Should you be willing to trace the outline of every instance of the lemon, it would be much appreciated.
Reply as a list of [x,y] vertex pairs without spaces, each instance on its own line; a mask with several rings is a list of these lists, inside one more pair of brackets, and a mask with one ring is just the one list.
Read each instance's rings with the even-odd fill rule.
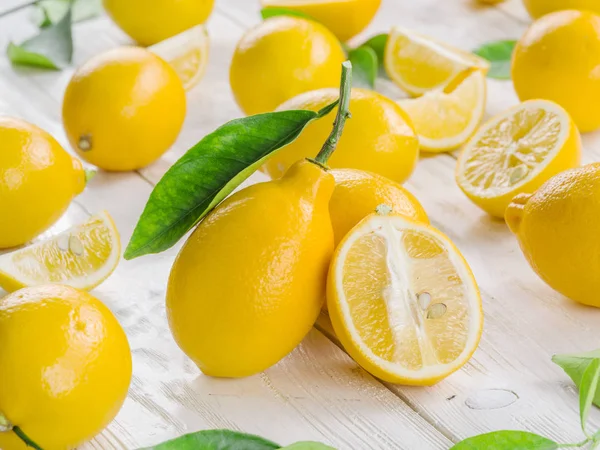
[[582,133],[600,128],[600,79],[597,75],[597,69],[600,64],[600,17],[588,11],[567,10],[548,14],[534,22],[517,43],[513,54],[512,75],[516,92],[521,100],[542,98],[554,101],[566,109]]
[[197,85],[204,75],[208,61],[209,51],[209,38],[206,28],[202,25],[198,25],[192,28],[152,46],[148,49],[156,54],[172,66],[179,76],[185,89],[188,90]]
[[230,82],[232,91],[239,106],[248,115],[272,111],[283,102],[301,93],[325,87],[335,87],[339,85],[341,63],[345,61],[346,56],[337,38],[326,28],[317,22],[289,16],[277,16],[266,20],[250,30],[242,37],[237,46],[230,67]]
[[335,34],[340,40],[344,42],[355,36],[367,27],[377,12],[382,0],[266,0],[261,0],[262,7],[273,7],[284,8],[306,14],[323,24]]
[[[354,88],[351,93],[350,108],[352,117],[346,124],[344,133],[339,141],[337,149],[328,163],[333,168],[350,168],[364,170],[385,176],[399,183],[404,182],[412,173],[419,157],[419,143],[411,121],[405,112],[395,102],[380,94],[366,89]],[[332,111],[327,117],[309,124],[300,137],[269,158],[263,169],[273,178],[278,178],[297,160],[312,156],[321,146],[330,131],[334,114]],[[316,111],[338,99],[338,91],[334,89],[322,89],[300,95],[279,106],[278,110],[289,110],[296,109]]]
[[373,214],[357,225],[346,237],[336,249],[329,272],[327,301],[330,317],[336,334],[347,351],[363,368],[384,381],[412,385],[431,385],[446,377],[466,363],[476,349],[482,332],[483,318],[481,299],[475,280],[468,265],[458,250],[446,236],[425,223],[416,222],[402,216]]
[[484,72],[476,70],[457,83],[456,87],[450,86],[445,89],[437,89],[427,92],[420,98],[400,100],[399,104],[410,117],[418,134],[421,150],[429,152],[440,152],[454,150],[463,144],[476,130],[480,123],[485,111],[486,97],[486,82]]
[[349,169],[337,169],[331,171],[336,183],[329,205],[336,246],[353,227],[366,217],[374,212],[379,205],[384,204],[389,205],[397,213],[423,223],[429,223],[427,215],[422,206],[414,195],[397,183],[380,175],[359,170]]
[[506,220],[511,230],[518,238],[522,251],[536,273],[554,289],[573,300],[588,305],[600,307],[600,298],[598,294],[600,287],[600,258],[600,248],[597,225],[600,220],[600,164],[595,163],[562,172],[546,182],[533,194],[522,194],[515,197],[506,211]]
[[578,130],[566,111],[556,104],[545,100],[531,100],[516,106],[494,117],[481,127],[475,135],[465,146],[458,159],[456,177],[458,185],[472,201],[494,217],[504,217],[505,209],[516,194],[526,192],[532,192],[553,176],[562,171],[579,165],[581,156],[581,140]]
[[182,83],[175,70],[159,57],[147,50],[137,47],[123,47],[107,51],[94,57],[76,71],[66,89],[63,104],[63,120],[66,133],[72,146],[83,159],[103,169],[113,171],[127,171],[139,169],[158,159],[175,141],[182,127],[186,110],[186,98]]
[[109,309],[89,294],[71,287],[54,285],[26,288],[0,299],[0,378],[2,385],[0,392],[0,422],[9,422],[8,431],[0,430],[0,447],[4,450],[25,450],[26,446],[9,427],[17,427],[40,447],[48,450],[76,448],[102,431],[118,413],[126,397],[132,374],[132,357],[125,333]]
[[391,31],[385,48],[384,63],[387,74],[398,86],[413,96],[419,96],[433,89],[443,89],[459,74],[470,68],[481,69],[485,74],[489,68],[489,62],[473,54],[451,46],[410,30],[395,26]]
[[8,117],[0,117],[0,140],[2,147],[0,154],[0,248],[15,247],[26,243],[47,229],[62,215],[76,195],[83,191],[85,184],[85,174],[80,161],[71,157],[51,135],[39,128],[22,120]]
[[538,18],[544,15],[555,11],[575,9],[592,11],[596,13],[600,13],[600,3],[596,0],[523,0],[524,5],[533,19]]
[[206,21],[212,11],[214,4],[214,0],[103,0],[104,9],[121,29],[141,45],[148,46],[171,37]]
[[28,286],[47,284],[66,284],[80,289],[91,290],[105,280],[117,267],[120,257],[120,240],[118,231],[110,215],[105,211],[87,220],[87,221],[49,239],[10,253],[0,255],[0,287],[10,292]]

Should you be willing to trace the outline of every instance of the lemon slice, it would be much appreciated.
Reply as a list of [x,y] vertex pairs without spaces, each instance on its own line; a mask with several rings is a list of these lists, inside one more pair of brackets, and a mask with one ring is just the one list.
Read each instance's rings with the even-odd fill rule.
[[197,25],[181,33],[152,46],[148,48],[169,63],[173,67],[180,77],[186,90],[188,90],[197,85],[204,75],[207,66],[209,51],[209,39],[208,34],[204,25]]
[[439,152],[448,151],[458,148],[473,135],[480,123],[484,114],[486,101],[486,82],[484,73],[479,70],[467,70],[456,77],[460,80],[465,72],[468,75],[460,82],[453,80],[447,88],[430,91],[419,98],[400,100],[399,104],[411,118],[418,135],[421,149],[430,152]]
[[480,128],[464,147],[457,164],[456,177],[458,185],[473,202],[492,215],[502,218],[506,208],[514,196],[520,193],[531,193],[538,189],[543,183],[556,174],[579,165],[581,157],[581,139],[575,124],[564,109],[551,101],[543,100],[531,100],[516,106],[492,118]]
[[118,231],[110,215],[105,211],[87,220],[87,221],[49,239],[15,251],[0,255],[0,287],[10,292],[26,287],[47,284],[64,284],[86,290],[96,287],[112,273],[118,264],[120,256],[120,240]]
[[405,91],[413,96],[419,96],[433,89],[442,89],[460,73],[469,68],[476,68],[486,73],[489,68],[489,62],[471,53],[450,46],[415,32],[399,27],[394,27],[390,33],[385,50],[384,63],[388,76]]
[[415,222],[402,216],[373,214],[364,220],[351,231],[337,248],[331,265],[328,282],[328,309],[336,334],[349,354],[363,367],[377,377],[389,382],[413,385],[430,385],[444,378],[464,365],[475,351],[481,335],[483,322],[481,299],[475,280],[468,265],[458,250],[445,235],[428,225]]

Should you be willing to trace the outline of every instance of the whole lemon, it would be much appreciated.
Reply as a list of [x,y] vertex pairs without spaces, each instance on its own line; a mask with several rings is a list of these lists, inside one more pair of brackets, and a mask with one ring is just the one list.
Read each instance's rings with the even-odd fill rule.
[[523,3],[532,18],[538,18],[544,15],[555,11],[573,9],[594,11],[596,13],[600,13],[600,2],[597,0],[523,0]]
[[[418,160],[419,152],[419,144],[417,135],[409,118],[399,105],[381,94],[366,89],[354,88],[351,93],[350,110],[352,116],[346,124],[344,132],[329,163],[332,168],[351,168],[373,172],[400,183],[404,182],[412,173]],[[327,117],[309,124],[299,138],[279,151],[265,163],[263,170],[273,178],[278,178],[297,160],[311,156],[315,148],[319,148],[328,136],[335,113],[331,112]],[[288,110],[299,109],[316,111],[338,99],[338,91],[334,89],[322,89],[300,95],[279,106],[278,110]]]
[[394,181],[376,174],[354,169],[337,169],[330,171],[335,178],[336,184],[329,206],[336,246],[352,228],[369,215],[375,212],[378,206],[384,204],[392,208],[395,213],[406,216],[418,222],[429,223],[427,215],[419,201],[410,192]]
[[173,265],[167,289],[167,313],[173,336],[181,348],[205,374],[220,377],[242,377],[255,374],[272,366],[294,349],[312,328],[324,301],[326,277],[333,248],[333,236],[328,206],[335,182],[333,176],[317,164],[305,160],[296,164],[280,179],[253,185],[237,192],[214,209],[198,226],[186,242]]
[[158,159],[175,141],[182,127],[186,111],[186,98],[182,82],[174,70],[163,60],[149,51],[139,47],[123,47],[107,51],[94,57],[76,71],[66,89],[62,110],[64,126],[71,145],[83,159],[103,169],[113,171],[127,171],[139,169]]
[[600,65],[600,17],[588,11],[565,10],[545,15],[533,23],[518,42],[513,54],[512,67],[512,76],[516,92],[522,101],[530,99],[546,99],[554,101],[566,109],[582,132],[591,131],[600,127],[600,78],[597,74],[597,69]]
[[196,25],[204,23],[212,11],[215,0],[103,0],[104,8],[117,25],[127,34],[141,45],[148,46],[178,34]]
[[[118,413],[126,397],[132,374],[132,360],[126,334],[108,308],[90,294],[67,286],[54,285],[26,288],[0,299],[0,378],[2,386],[0,390],[0,420],[18,428],[39,446],[48,450],[71,449],[94,437],[108,425]],[[0,448],[7,450],[26,449],[25,445],[14,432],[0,430]]]
[[24,244],[50,227],[65,211],[74,197],[82,191],[85,185],[85,175],[80,161],[69,155],[51,135],[39,128],[22,120],[6,117],[0,117],[0,140],[2,148],[0,152],[0,248],[7,248]]
[[598,239],[598,223],[600,223],[600,163],[596,163],[565,171],[550,179],[533,194],[521,194],[515,197],[507,209],[505,218],[512,232],[517,236],[522,250],[532,267],[543,280],[560,293],[580,303],[600,307],[600,239]]
[[230,67],[230,84],[237,103],[244,112],[249,115],[273,111],[278,105],[300,93],[325,87],[335,87],[339,85],[341,63],[345,61],[346,57],[339,41],[329,30],[319,23],[301,18],[286,16],[277,16],[266,20],[246,33],[237,45]]

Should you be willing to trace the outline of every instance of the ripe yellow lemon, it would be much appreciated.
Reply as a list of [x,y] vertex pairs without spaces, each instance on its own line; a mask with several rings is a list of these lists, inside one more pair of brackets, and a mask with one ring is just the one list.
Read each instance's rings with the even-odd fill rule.
[[425,211],[415,196],[399,184],[385,177],[376,174],[354,169],[336,169],[331,171],[335,179],[336,185],[329,206],[336,246],[353,227],[366,217],[374,212],[379,205],[385,204],[391,207],[395,213],[406,216],[419,222],[430,223]]
[[283,102],[301,93],[325,87],[335,87],[339,85],[341,63],[345,61],[346,57],[340,43],[333,33],[319,23],[301,18],[286,16],[278,16],[266,20],[247,32],[237,45],[230,67],[230,84],[237,103],[244,112],[249,115],[272,111]]
[[[72,449],[92,438],[104,429],[118,413],[126,397],[131,378],[132,362],[130,350],[125,333],[108,308],[89,294],[71,287],[56,285],[23,289],[0,299],[0,377],[2,384],[0,391],[0,422],[8,422],[9,426],[17,427],[43,449]],[[4,450],[24,450],[26,446],[13,431],[0,431],[0,447]]]
[[506,220],[511,230],[518,238],[522,251],[536,273],[550,286],[567,297],[583,304],[600,307],[600,298],[598,294],[600,287],[600,244],[597,225],[600,221],[600,164],[596,163],[566,171],[550,179],[533,194],[522,194],[515,197],[506,211]]
[[103,0],[104,9],[121,29],[141,45],[146,46],[151,45],[180,33],[196,25],[204,23],[209,16],[214,6],[214,0]]
[[567,10],[555,12],[544,16],[533,23],[518,42],[513,54],[512,75],[516,92],[522,101],[530,99],[546,99],[554,101],[566,109],[582,132],[591,131],[600,127],[600,79],[597,75],[597,69],[600,65],[600,17],[588,11]]
[[600,3],[596,0],[523,0],[524,5],[533,19],[538,18],[546,14],[556,11],[573,9],[594,11],[596,13],[600,13]]
[[0,117],[0,140],[2,148],[0,152],[0,248],[8,248],[24,244],[38,235],[52,225],[64,212],[74,197],[85,188],[85,175],[80,161],[70,156],[52,136],[43,130],[22,120],[6,117]]
[[139,169],[158,159],[175,141],[182,127],[186,110],[185,90],[175,70],[159,57],[145,49],[137,47],[124,47],[111,50],[94,57],[77,70],[66,89],[63,105],[63,120],[65,129],[72,146],[83,159],[103,169],[113,171],[127,171]]
[[[351,95],[350,110],[352,117],[346,124],[344,133],[339,141],[336,151],[328,163],[333,168],[350,168],[364,170],[379,174],[399,183],[404,182],[412,173],[419,157],[419,142],[411,121],[405,112],[395,102],[380,94],[366,89],[354,88]],[[273,178],[278,178],[297,160],[314,155],[314,149],[320,147],[328,135],[335,113],[331,112],[327,117],[309,124],[297,140],[280,150],[266,162],[263,170]],[[334,89],[323,89],[300,95],[279,106],[278,110],[291,110],[296,109],[316,111],[338,99],[338,91]]]
[[[415,222],[404,216],[372,214],[361,222],[348,234],[337,248],[330,267],[327,297],[328,310],[335,332],[346,350],[360,365],[375,376],[385,381],[410,385],[432,385],[462,367],[470,358],[478,346],[483,326],[482,304],[477,284],[469,267],[459,251],[443,233],[424,223]],[[378,212],[386,212],[382,206]]]
[[358,34],[370,23],[378,10],[382,0],[305,0],[301,1],[293,0],[261,0],[262,7],[279,7],[301,12],[306,14],[323,24],[335,34],[343,43]]

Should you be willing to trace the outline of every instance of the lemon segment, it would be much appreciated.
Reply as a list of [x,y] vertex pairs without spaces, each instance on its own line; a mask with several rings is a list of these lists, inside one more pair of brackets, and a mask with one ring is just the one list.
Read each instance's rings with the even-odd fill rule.
[[412,96],[417,97],[429,91],[436,89],[442,89],[460,73],[469,68],[476,68],[486,73],[489,68],[489,62],[471,53],[434,40],[421,34],[399,27],[395,27],[390,32],[384,55],[384,63],[387,74],[396,84]]
[[105,211],[87,220],[87,221],[49,239],[0,256],[0,287],[10,292],[26,287],[48,284],[63,284],[85,290],[89,290],[97,286],[111,274],[118,264],[120,256],[120,240],[118,231],[110,215]]
[[[463,144],[475,132],[481,121],[485,110],[486,98],[486,82],[484,73],[479,70],[475,70],[463,80],[449,93],[446,89],[438,89],[425,93],[421,98],[401,100],[398,103],[411,118],[419,137],[420,146],[423,151],[434,152],[440,152],[454,150]],[[461,77],[462,73],[458,73],[457,77]]]
[[555,103],[544,100],[531,100],[516,106],[494,117],[480,128],[470,141],[466,144],[458,160],[456,175],[458,185],[471,200],[487,212],[498,217],[503,217],[507,206],[516,194],[533,192],[551,177],[562,171],[579,165],[581,156],[581,140],[578,130],[566,111]]
[[148,49],[159,56],[170,64],[178,74],[181,79],[185,89],[189,90],[198,84],[203,77],[205,73],[208,61],[210,40],[205,25],[197,25],[181,33],[156,44]]
[[444,378],[462,366],[475,351],[481,335],[483,319],[480,295],[474,278],[465,260],[447,237],[427,224],[418,223],[401,216],[384,216],[373,214],[353,229],[336,250],[328,278],[328,307],[333,326],[344,347],[359,364],[374,375],[386,381],[412,385],[430,385]]

